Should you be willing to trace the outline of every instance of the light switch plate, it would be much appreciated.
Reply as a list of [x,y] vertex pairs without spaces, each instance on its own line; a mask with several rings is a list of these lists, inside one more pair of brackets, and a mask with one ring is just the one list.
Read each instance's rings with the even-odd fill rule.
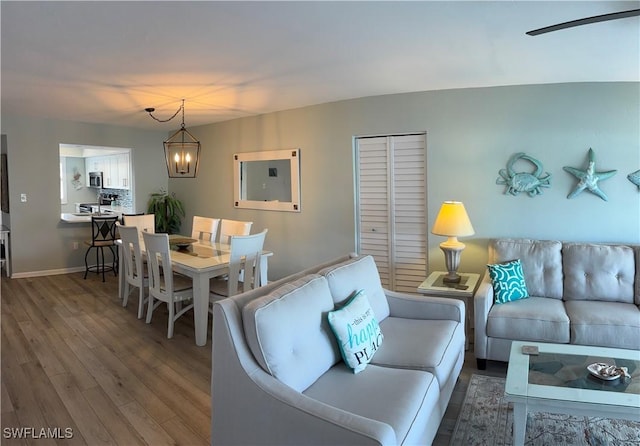
[[27,195],[26,193],[22,193],[21,192],[20,197],[21,202],[27,202]]

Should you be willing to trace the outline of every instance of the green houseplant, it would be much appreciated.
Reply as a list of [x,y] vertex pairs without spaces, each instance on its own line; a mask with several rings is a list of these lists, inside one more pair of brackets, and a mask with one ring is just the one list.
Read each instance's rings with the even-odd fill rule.
[[150,194],[148,205],[148,213],[155,214],[155,226],[156,232],[174,234],[180,230],[182,219],[185,215],[183,203],[173,194],[169,194],[168,192],[161,189],[160,192]]

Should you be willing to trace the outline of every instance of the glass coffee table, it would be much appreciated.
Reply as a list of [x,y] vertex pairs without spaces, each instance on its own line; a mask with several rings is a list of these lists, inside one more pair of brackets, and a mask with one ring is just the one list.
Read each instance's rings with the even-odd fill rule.
[[[552,344],[533,342],[514,341],[511,348],[505,388],[505,399],[513,404],[513,427],[514,445],[524,445],[527,416],[528,411],[559,413],[582,416],[599,417],[640,421],[640,351],[565,344]],[[619,377],[597,377],[587,369],[588,365],[602,363],[626,368],[631,378]],[[538,355],[523,353],[523,347],[537,347]],[[596,371],[596,367],[591,367],[592,371]]]

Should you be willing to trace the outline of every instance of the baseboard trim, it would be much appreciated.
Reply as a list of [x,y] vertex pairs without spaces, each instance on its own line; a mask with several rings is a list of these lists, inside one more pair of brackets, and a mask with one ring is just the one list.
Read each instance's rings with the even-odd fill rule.
[[22,272],[17,273],[15,272],[11,273],[11,278],[23,278],[38,277],[56,275],[66,274],[82,272],[86,269],[83,265],[82,267],[78,267],[57,269],[40,271]]

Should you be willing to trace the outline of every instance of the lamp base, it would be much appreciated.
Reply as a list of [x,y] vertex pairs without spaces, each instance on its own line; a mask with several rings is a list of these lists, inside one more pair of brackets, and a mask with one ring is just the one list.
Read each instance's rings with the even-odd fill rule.
[[465,247],[463,243],[459,242],[456,237],[449,237],[448,240],[440,244],[440,247],[444,254],[445,258],[445,264],[448,272],[447,276],[443,277],[443,283],[459,283],[461,280],[461,276],[456,273],[460,262],[460,256]]
[[451,272],[447,275],[443,277],[442,276],[443,283],[449,283],[456,284],[461,282],[461,276],[459,275],[454,271],[452,276],[451,277]]

